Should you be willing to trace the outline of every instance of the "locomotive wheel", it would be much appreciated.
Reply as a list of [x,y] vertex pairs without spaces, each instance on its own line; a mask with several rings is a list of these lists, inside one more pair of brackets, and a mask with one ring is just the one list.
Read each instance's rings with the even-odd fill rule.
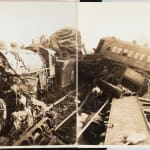
[[5,126],[7,117],[7,109],[5,101],[2,99],[0,99],[0,133]]

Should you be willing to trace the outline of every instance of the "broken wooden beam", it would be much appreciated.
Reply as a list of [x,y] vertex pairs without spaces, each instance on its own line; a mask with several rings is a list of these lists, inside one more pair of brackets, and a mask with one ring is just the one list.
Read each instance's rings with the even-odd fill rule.
[[122,95],[123,92],[122,89],[117,86],[114,85],[103,80],[99,79],[97,81],[98,86],[104,91],[108,91],[106,92],[108,93],[112,96],[118,98]]

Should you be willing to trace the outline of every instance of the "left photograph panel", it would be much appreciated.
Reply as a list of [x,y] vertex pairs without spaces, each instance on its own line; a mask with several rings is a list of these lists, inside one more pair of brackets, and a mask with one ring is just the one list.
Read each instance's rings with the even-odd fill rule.
[[22,146],[45,145],[74,145],[76,142],[76,105],[75,101],[76,97],[76,53],[77,49],[76,47],[77,37],[81,35],[76,29],[76,20],[77,10],[75,2],[53,2],[45,1],[43,2],[39,1],[35,2],[15,1],[9,1],[5,2],[0,0],[0,79],[0,146]]

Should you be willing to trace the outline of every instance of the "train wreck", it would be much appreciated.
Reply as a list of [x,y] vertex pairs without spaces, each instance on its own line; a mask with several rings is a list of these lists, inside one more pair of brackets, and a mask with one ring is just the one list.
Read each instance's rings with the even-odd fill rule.
[[[56,51],[53,46],[49,47],[47,39],[46,41],[48,46],[42,44],[44,38],[42,38],[37,42],[33,41],[31,45],[27,46],[17,47],[13,45],[9,45],[9,48],[4,46],[4,44],[1,44],[0,53],[0,120],[1,118],[0,127],[0,145],[6,146],[11,145],[15,146],[24,145],[51,145],[74,144],[76,137],[76,115],[75,93],[75,56],[76,52],[75,49],[67,53],[67,55],[63,55],[65,50],[61,47],[58,47],[60,51]],[[75,31],[72,29],[63,29],[58,32],[61,33],[61,38],[69,42],[69,38],[64,36],[74,36]],[[67,43],[64,48],[67,49]],[[57,39],[54,40],[57,42]]]
[[[102,38],[99,43],[93,54],[87,54],[83,44],[82,45],[80,32],[72,29],[67,28],[56,31],[47,39],[43,34],[38,41],[33,40],[31,45],[25,46],[18,46],[14,43],[7,45],[0,43],[0,120],[0,145],[5,146],[49,145],[64,145],[68,144],[72,145],[76,143],[81,145],[145,145],[150,143],[149,125],[150,119],[150,70],[149,66],[150,60],[150,52],[147,46],[140,46],[134,43],[125,42],[114,37]],[[76,71],[76,56],[78,53],[78,68]],[[76,79],[78,79],[78,91],[76,91]],[[77,47],[75,42],[78,42]],[[78,71],[78,77],[76,77]]]
[[79,90],[78,131],[77,138],[78,136],[78,143],[82,145],[135,145],[139,144],[144,145],[150,143],[149,136],[149,104],[150,98],[149,83],[150,79],[149,70],[150,72],[149,65],[150,49],[144,46],[140,46],[134,43],[127,42],[117,39],[114,37],[110,37],[101,39],[96,48],[94,54],[85,55],[79,57],[79,84],[82,87]]

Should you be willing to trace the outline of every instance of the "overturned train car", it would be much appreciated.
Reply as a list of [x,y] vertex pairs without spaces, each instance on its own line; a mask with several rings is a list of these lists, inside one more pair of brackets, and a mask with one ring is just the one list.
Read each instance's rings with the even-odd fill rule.
[[149,78],[150,66],[150,49],[146,46],[140,46],[135,43],[131,43],[117,39],[114,37],[109,37],[107,38],[102,38],[98,44],[97,48],[95,49],[95,53],[90,55],[86,55],[82,58],[79,61],[79,80],[82,80],[81,81],[85,79],[92,82],[95,78],[99,78],[115,85],[122,84],[130,89],[139,93],[142,95],[147,91],[150,77]]
[[137,68],[145,71],[150,72],[150,48],[147,47],[147,45],[143,46],[137,45],[135,40],[132,43],[124,41],[121,40],[114,37],[108,37],[106,38],[102,38],[98,44],[97,48],[95,50],[95,54],[100,54],[103,58],[107,58],[107,59],[111,60]]
[[[148,112],[150,88],[150,64],[150,49],[146,46],[140,46],[135,43],[131,43],[119,40],[113,37],[111,38],[104,38],[100,40],[94,54],[84,56],[80,58],[79,63],[79,78],[80,84],[83,83],[84,87],[89,88],[89,90],[82,90],[79,99],[83,100],[81,104],[82,110],[80,108],[79,116],[81,116],[81,129],[79,140],[81,144],[89,143],[87,144],[93,144],[93,142],[98,142],[95,144],[103,144],[114,145],[114,143],[120,144],[122,142],[121,135],[124,136],[124,134],[130,137],[130,133],[138,133],[140,135],[145,130],[144,135],[148,134],[146,124],[149,124],[146,119],[143,118],[143,113],[147,119],[146,113]],[[97,112],[101,117],[99,119],[99,123],[95,124],[94,118],[89,121],[85,118],[85,123],[82,119],[82,116],[89,116],[90,112]],[[138,118],[143,125],[136,126],[134,122],[138,120]],[[140,94],[142,100],[143,97],[142,107],[137,98]],[[145,138],[142,142],[149,143],[148,139]],[[130,144],[142,144],[138,141],[139,143],[130,142]],[[105,129],[101,123],[105,123]],[[131,114],[135,115],[135,117],[131,117]],[[126,127],[126,123],[131,124]],[[106,106],[103,110],[103,107],[106,103]],[[139,127],[141,131],[137,132]],[[136,134],[133,137],[138,137]],[[145,113],[145,109],[148,111]],[[129,118],[133,118],[130,121]],[[125,108],[123,113],[123,108]],[[141,114],[141,110],[143,111]],[[91,121],[91,125],[89,122]]]

